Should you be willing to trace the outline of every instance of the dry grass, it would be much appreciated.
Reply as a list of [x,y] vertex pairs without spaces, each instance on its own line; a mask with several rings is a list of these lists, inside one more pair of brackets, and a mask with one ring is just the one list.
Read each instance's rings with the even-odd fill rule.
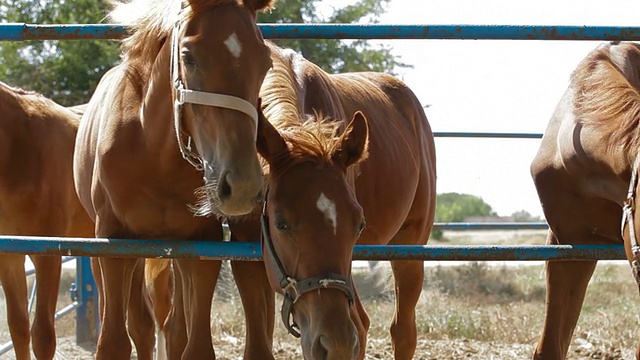
[[[417,308],[419,345],[415,359],[500,359],[529,358],[542,328],[545,289],[543,264],[538,263],[517,267],[492,263],[469,263],[455,267],[443,263],[425,268],[424,290]],[[640,307],[638,301],[638,290],[626,263],[600,263],[592,279],[570,350],[570,359],[631,359],[635,350],[640,320]],[[391,274],[381,262],[373,273],[364,268],[356,272],[356,285],[371,319],[367,359],[392,359],[391,343],[388,329],[394,310]],[[244,342],[244,317],[239,298],[228,272],[222,272],[225,277],[217,291],[212,320],[212,332],[219,359],[241,359]],[[544,244],[544,232],[505,232],[478,233],[445,233],[447,244]],[[277,316],[274,352],[278,360],[302,359],[297,340],[287,334]],[[71,336],[74,330],[74,318],[71,314],[57,326],[60,337]],[[61,294],[61,307],[68,302],[68,289],[73,276],[65,273]],[[6,323],[3,312],[0,317],[1,340],[7,340]],[[68,359],[91,359],[91,353],[83,354],[79,351]]]

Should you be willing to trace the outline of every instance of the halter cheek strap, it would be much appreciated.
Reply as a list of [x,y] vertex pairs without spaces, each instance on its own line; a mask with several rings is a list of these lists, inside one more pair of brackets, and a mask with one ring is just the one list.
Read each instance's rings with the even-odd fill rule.
[[632,268],[632,273],[640,289],[640,246],[638,242],[635,230],[634,218],[635,204],[635,191],[638,180],[638,168],[640,165],[640,153],[636,158],[631,173],[631,177],[627,197],[624,203],[622,220],[621,225],[621,233],[623,233],[625,225],[627,225],[629,232],[630,247],[633,257],[631,264]]
[[179,67],[179,23],[176,22],[173,29],[171,41],[171,63],[170,72],[175,91],[176,91],[174,105],[174,125],[179,149],[184,159],[197,169],[202,171],[202,160],[191,147],[191,137],[188,137],[186,145],[183,141],[181,127],[182,106],[186,103],[210,106],[224,108],[238,111],[247,115],[253,120],[255,130],[253,138],[257,138],[258,120],[258,112],[256,106],[244,99],[234,96],[224,94],[198,91],[194,90],[186,89],[180,76]]

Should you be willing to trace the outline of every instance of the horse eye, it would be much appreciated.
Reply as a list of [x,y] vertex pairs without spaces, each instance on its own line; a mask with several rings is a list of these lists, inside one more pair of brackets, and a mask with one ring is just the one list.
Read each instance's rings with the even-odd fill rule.
[[360,235],[363,231],[364,230],[366,225],[366,222],[363,218],[362,221],[358,228],[357,233],[359,237]]
[[188,52],[183,52],[181,58],[182,56],[182,61],[185,66],[194,67],[198,66],[193,56]]
[[288,223],[282,220],[276,220],[274,225],[276,229],[283,231],[286,231],[290,229],[290,227]]

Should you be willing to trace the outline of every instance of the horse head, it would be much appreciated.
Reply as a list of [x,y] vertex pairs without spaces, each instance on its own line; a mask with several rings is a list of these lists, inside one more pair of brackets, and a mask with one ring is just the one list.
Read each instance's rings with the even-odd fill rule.
[[175,24],[171,40],[171,55],[172,81],[175,89],[174,104],[174,117],[179,147],[184,158],[198,168],[203,170],[205,185],[199,191],[201,206],[196,210],[202,215],[213,213],[232,216],[246,214],[262,199],[263,177],[255,146],[258,117],[257,112],[258,92],[271,63],[270,53],[256,24],[256,12],[269,6],[269,0],[218,1],[204,0],[189,0],[190,11],[183,11]]
[[[356,296],[351,277],[351,264],[353,248],[365,225],[363,211],[357,200],[353,185],[348,181],[347,169],[367,156],[368,126],[363,113],[357,112],[342,134],[325,142],[320,134],[311,135],[296,129],[284,129],[282,135],[262,117],[259,124],[258,151],[269,164],[268,188],[262,214],[263,240],[263,253],[269,279],[274,290],[284,295],[282,317],[288,330],[295,336],[301,336],[303,351],[306,359],[354,359],[359,353],[358,331],[354,322],[358,321],[354,303]],[[321,122],[314,126],[321,127]]]

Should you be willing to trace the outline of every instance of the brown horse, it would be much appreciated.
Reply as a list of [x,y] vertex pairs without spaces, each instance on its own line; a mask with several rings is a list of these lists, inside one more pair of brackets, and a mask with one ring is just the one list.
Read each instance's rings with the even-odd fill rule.
[[[0,183],[0,233],[6,235],[87,237],[93,234],[93,223],[79,202],[73,185],[72,170],[73,148],[81,112],[74,112],[38,94],[9,87],[0,81]],[[30,255],[36,270],[37,292],[36,311],[32,328],[29,333],[29,315],[27,307],[27,286],[24,268],[25,256],[17,254],[0,255],[0,278],[5,294],[9,327],[17,359],[31,359],[30,336],[33,340],[33,351],[37,359],[53,359],[56,346],[54,322],[61,272],[61,256]]]
[[[631,178],[637,179],[638,165],[640,106],[640,46],[632,43],[609,43],[594,49],[578,66],[573,73],[569,87],[557,106],[542,140],[541,146],[531,166],[531,172],[550,228],[547,240],[547,244],[618,244],[624,242],[630,263],[639,258],[631,248],[636,243],[635,236],[630,236],[626,220],[622,224],[627,230],[621,231],[622,208],[629,189],[629,209],[636,226],[631,228],[636,234],[640,231],[638,218],[633,218],[633,196],[639,191]],[[596,266],[596,261],[549,261],[547,265],[547,287],[545,320],[543,333],[535,352],[534,359],[565,359],[571,338],[578,319],[588,283]],[[632,268],[638,272],[637,264]]]
[[[74,162],[75,184],[81,201],[95,222],[96,237],[165,239],[222,240],[221,223],[215,218],[197,217],[193,215],[240,215],[251,211],[262,198],[263,176],[255,147],[258,91],[271,62],[268,49],[255,23],[256,12],[269,6],[271,0],[139,0],[117,6],[113,19],[131,24],[132,35],[124,41],[122,62],[102,78],[87,108],[78,132]],[[124,359],[130,357],[131,347],[125,322],[130,298],[129,318],[136,326],[130,327],[140,359],[151,359],[154,339],[153,323],[151,313],[136,284],[143,284],[142,260],[127,258],[100,258],[99,263],[104,292],[101,330],[96,353],[97,359]],[[181,344],[184,359],[213,359],[214,355],[209,322],[212,296],[220,266],[218,261],[176,260],[188,313],[176,312],[175,316],[184,318],[189,336]]]
[[[426,244],[434,220],[436,171],[433,135],[421,105],[411,90],[398,79],[382,73],[351,73],[330,75],[292,51],[271,45],[273,66],[265,78],[260,94],[266,120],[259,122],[258,150],[270,166],[265,204],[251,217],[230,220],[233,241],[255,241],[261,232],[260,215],[262,210],[264,262],[232,262],[234,274],[242,298],[247,321],[245,359],[271,359],[274,318],[274,290],[285,294],[281,316],[290,332],[300,336],[305,359],[364,359],[369,319],[353,286],[351,271],[352,252],[355,244]],[[415,310],[423,284],[423,261],[392,261],[396,293],[396,311],[391,326],[392,341],[396,359],[412,359],[417,342]]]

